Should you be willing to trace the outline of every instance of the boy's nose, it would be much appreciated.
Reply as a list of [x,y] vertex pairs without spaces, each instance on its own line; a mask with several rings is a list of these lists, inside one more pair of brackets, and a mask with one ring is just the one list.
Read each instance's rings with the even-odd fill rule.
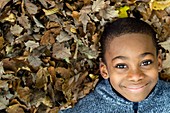
[[144,74],[141,70],[136,68],[137,69],[133,69],[129,71],[128,76],[128,80],[135,82],[142,80],[144,78]]

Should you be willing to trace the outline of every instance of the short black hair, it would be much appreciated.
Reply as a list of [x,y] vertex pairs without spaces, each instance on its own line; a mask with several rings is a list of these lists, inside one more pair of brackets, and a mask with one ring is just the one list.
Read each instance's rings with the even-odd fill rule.
[[152,26],[147,23],[141,20],[135,18],[129,17],[126,18],[120,18],[112,22],[110,22],[106,23],[104,27],[104,31],[103,31],[100,39],[101,49],[101,53],[102,61],[105,62],[105,56],[104,58],[106,50],[106,49],[109,44],[113,38],[118,37],[125,34],[134,33],[139,33],[148,35],[152,37],[153,43],[156,48],[157,55],[158,53],[158,39],[156,37],[156,33],[153,28]]

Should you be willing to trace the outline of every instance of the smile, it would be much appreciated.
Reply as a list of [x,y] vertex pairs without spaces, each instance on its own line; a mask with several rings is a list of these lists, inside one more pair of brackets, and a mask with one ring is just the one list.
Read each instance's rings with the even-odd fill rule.
[[138,86],[134,86],[136,85],[129,87],[125,87],[126,89],[132,92],[138,92],[143,91],[148,84],[144,84],[146,85]]

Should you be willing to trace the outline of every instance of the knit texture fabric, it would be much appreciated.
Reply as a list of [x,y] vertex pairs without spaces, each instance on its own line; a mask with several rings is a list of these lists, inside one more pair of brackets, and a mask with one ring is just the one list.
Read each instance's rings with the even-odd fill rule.
[[88,95],[80,100],[79,101],[73,108],[71,108],[64,110],[58,112],[61,113],[137,113],[170,113],[170,83],[160,80],[158,80],[158,82],[154,89],[146,99],[140,102],[135,103],[127,100],[116,93],[112,88],[108,80],[102,80],[97,86],[94,91],[93,91]]

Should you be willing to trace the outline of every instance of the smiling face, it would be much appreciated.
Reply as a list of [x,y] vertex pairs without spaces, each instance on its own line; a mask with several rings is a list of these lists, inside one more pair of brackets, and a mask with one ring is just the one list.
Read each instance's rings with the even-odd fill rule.
[[110,78],[110,82],[113,88],[118,92],[124,97],[129,100],[134,102],[138,102],[144,100],[149,94],[152,90],[156,84],[158,80],[158,72],[161,68],[161,55],[157,55],[155,46],[153,45],[152,38],[148,35],[136,33],[131,33],[133,34],[127,34],[116,37],[110,42],[109,43],[106,49],[105,56],[104,54],[105,58],[106,64],[102,62],[100,64],[100,71],[102,76],[106,79]]

